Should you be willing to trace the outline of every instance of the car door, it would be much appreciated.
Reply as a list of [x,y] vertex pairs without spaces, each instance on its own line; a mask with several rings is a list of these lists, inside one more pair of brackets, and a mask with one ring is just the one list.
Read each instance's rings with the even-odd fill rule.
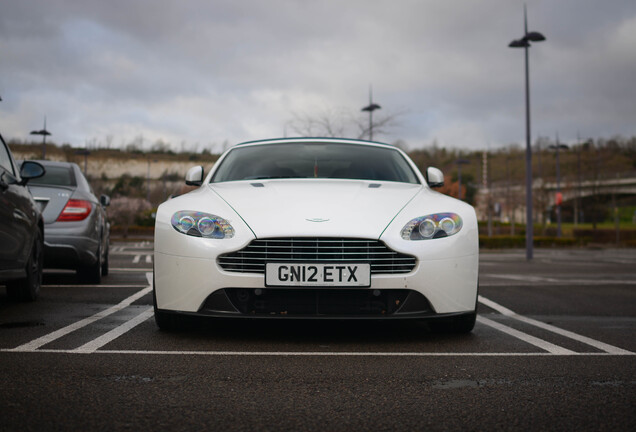
[[33,240],[33,223],[34,217],[32,203],[29,192],[25,186],[19,184],[19,179],[14,162],[10,155],[7,145],[0,135],[0,271],[20,269],[24,266]]

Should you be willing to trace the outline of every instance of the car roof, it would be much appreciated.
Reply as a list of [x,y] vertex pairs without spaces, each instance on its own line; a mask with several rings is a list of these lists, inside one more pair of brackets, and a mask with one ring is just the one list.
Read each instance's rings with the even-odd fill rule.
[[335,143],[346,144],[363,145],[388,148],[393,149],[398,149],[394,146],[389,144],[379,142],[356,139],[340,138],[316,137],[298,137],[294,138],[282,138],[258,140],[243,142],[236,145],[233,147],[271,144],[290,143]]

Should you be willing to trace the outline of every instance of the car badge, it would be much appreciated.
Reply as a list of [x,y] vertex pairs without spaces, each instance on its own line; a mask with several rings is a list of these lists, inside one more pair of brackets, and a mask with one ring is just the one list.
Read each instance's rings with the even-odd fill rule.
[[326,222],[330,220],[331,219],[315,218],[307,218],[306,220],[310,222]]

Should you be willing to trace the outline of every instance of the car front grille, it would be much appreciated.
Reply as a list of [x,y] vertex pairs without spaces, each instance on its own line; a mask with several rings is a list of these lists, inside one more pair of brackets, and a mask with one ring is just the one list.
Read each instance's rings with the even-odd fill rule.
[[285,263],[312,263],[316,262],[325,263],[370,263],[372,274],[399,274],[412,272],[416,264],[415,257],[394,251],[387,247],[383,242],[376,240],[340,238],[277,238],[275,239],[257,239],[241,250],[218,256],[218,263],[223,270],[232,272],[264,274],[266,262]]

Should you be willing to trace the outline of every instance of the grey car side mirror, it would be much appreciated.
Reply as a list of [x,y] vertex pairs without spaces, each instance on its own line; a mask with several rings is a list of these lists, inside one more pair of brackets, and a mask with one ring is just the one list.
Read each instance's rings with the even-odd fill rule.
[[189,169],[185,177],[185,181],[186,185],[195,186],[199,186],[203,183],[204,175],[204,170],[202,166],[196,166]]
[[100,204],[104,207],[106,207],[110,205],[110,198],[108,195],[102,194],[100,197]]
[[432,188],[442,187],[444,184],[444,176],[441,170],[437,168],[433,167],[428,167],[426,173],[426,178],[428,185]]

